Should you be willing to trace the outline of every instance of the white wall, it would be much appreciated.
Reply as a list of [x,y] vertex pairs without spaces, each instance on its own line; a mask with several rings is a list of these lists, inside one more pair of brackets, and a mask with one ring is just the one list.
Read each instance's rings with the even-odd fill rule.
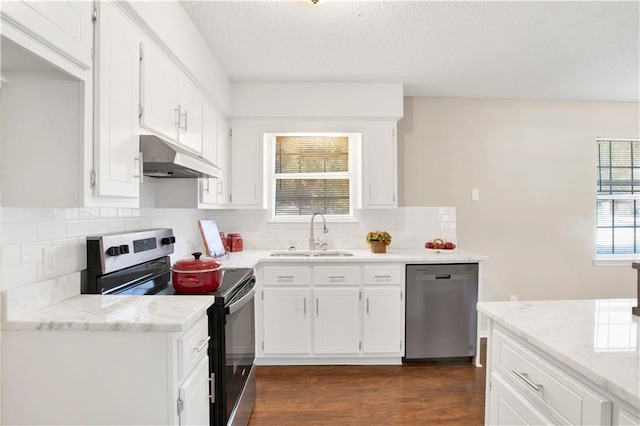
[[399,83],[337,83],[232,83],[232,115],[236,118],[319,118],[398,118],[403,115],[403,85]]
[[[639,136],[640,122],[639,105],[630,103],[544,102],[500,100],[444,99],[409,97],[405,99],[404,118],[398,122],[399,201],[402,206],[456,206],[458,243],[462,248],[488,255],[484,276],[485,300],[508,300],[510,295],[518,295],[521,300],[635,297],[636,273],[631,267],[596,267],[592,265],[595,236],[595,137]],[[480,201],[471,201],[471,188],[480,189]]]

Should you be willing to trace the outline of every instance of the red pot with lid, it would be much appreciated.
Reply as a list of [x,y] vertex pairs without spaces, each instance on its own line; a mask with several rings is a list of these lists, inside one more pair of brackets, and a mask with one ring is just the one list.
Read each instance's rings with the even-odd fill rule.
[[192,254],[195,259],[188,259],[177,261],[172,268],[172,283],[176,292],[183,293],[204,293],[213,291],[219,289],[222,279],[222,264],[214,259],[200,259],[202,253],[196,252]]

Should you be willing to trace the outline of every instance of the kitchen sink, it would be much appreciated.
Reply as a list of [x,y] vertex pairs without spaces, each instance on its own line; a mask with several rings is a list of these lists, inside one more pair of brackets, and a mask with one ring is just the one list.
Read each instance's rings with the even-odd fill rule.
[[290,250],[292,251],[287,250],[283,251],[276,251],[271,253],[270,256],[277,257],[346,257],[353,256],[353,253],[347,251],[337,250],[318,250],[314,251],[302,250],[298,251]]

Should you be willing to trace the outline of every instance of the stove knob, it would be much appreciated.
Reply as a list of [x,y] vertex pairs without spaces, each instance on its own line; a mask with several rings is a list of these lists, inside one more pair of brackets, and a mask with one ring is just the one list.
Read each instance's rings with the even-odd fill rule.
[[174,244],[176,241],[175,237],[173,236],[169,237],[162,238],[161,243],[163,245]]
[[121,254],[128,254],[130,252],[129,247],[128,245],[122,245],[119,247],[120,253]]
[[120,247],[116,246],[111,246],[113,247],[109,247],[106,251],[106,254],[112,256],[117,256],[121,254]]

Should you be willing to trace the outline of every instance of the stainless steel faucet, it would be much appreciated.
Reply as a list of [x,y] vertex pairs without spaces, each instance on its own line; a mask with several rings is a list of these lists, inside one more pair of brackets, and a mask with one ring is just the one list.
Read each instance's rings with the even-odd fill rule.
[[311,218],[310,227],[309,249],[312,252],[315,248],[316,244],[320,244],[319,242],[315,243],[314,232],[314,220],[317,215],[321,216],[321,217],[323,221],[323,233],[327,233],[328,231],[327,227],[326,226],[326,220],[323,214],[319,213],[314,213]]

